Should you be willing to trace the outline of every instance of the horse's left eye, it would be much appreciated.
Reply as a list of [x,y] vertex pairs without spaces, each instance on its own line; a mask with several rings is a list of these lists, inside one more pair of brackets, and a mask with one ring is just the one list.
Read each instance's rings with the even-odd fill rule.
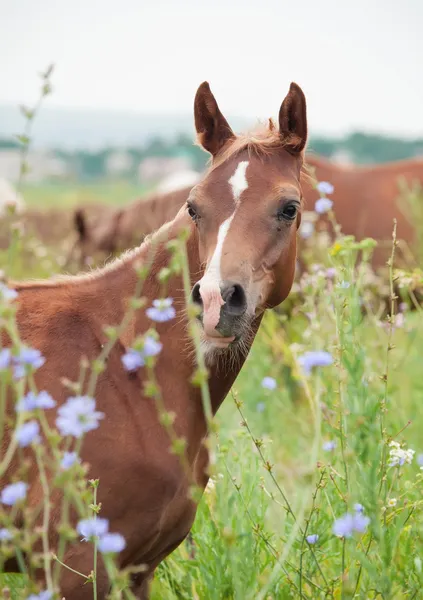
[[277,217],[279,221],[286,220],[286,221],[290,221],[294,220],[297,214],[298,208],[295,204],[288,204],[282,208],[277,214]]

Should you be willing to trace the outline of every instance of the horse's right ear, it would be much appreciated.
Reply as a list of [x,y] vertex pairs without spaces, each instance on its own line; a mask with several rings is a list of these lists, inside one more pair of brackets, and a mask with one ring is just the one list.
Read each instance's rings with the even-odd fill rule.
[[280,108],[279,117],[279,128],[280,134],[286,144],[286,149],[294,153],[299,153],[304,150],[307,140],[307,122],[306,101],[305,96],[302,90],[295,82],[291,83],[289,91]]
[[220,110],[207,82],[203,82],[199,87],[196,94],[194,104],[194,109],[195,125],[199,142],[203,148],[214,156],[218,153],[228,140],[234,138],[235,135]]
[[87,236],[87,229],[85,215],[83,210],[81,209],[76,209],[74,215],[74,224],[77,232],[81,241],[85,240]]

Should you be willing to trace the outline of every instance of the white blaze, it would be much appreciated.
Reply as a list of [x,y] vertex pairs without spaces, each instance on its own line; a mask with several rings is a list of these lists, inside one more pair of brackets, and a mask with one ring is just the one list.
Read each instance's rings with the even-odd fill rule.
[[226,219],[220,226],[218,232],[215,250],[204,275],[200,281],[200,293],[202,298],[204,311],[203,318],[203,323],[206,330],[214,330],[218,323],[220,312],[220,308],[224,303],[221,297],[220,286],[222,282],[220,267],[224,242],[239,204],[241,194],[248,188],[248,183],[246,177],[246,170],[250,161],[241,161],[237,166],[235,173],[228,179],[233,191],[235,205],[235,209],[231,216]]

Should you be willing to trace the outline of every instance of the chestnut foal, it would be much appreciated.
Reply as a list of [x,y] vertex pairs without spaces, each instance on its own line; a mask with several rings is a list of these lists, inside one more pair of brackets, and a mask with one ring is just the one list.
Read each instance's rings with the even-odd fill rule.
[[[194,108],[199,143],[213,156],[210,168],[175,218],[137,248],[94,274],[15,284],[18,294],[18,327],[23,341],[42,352],[47,361],[36,373],[37,388],[48,390],[60,406],[68,395],[60,379],[78,380],[81,355],[94,360],[106,341],[103,325],[119,325],[125,312],[127,298],[133,296],[137,280],[135,267],[147,257],[152,244],[157,241],[152,267],[142,292],[150,302],[161,294],[157,274],[167,263],[170,254],[163,239],[172,239],[185,227],[190,233],[187,244],[193,299],[200,308],[201,335],[208,369],[212,409],[215,414],[233,384],[257,332],[265,310],[281,303],[289,294],[295,273],[296,237],[301,218],[300,178],[307,135],[305,96],[299,87],[292,83],[279,111],[279,131],[272,126],[249,136],[235,136],[221,112],[206,82],[197,91]],[[188,492],[192,480],[203,490],[208,480],[208,455],[204,442],[208,432],[199,389],[190,383],[195,367],[192,348],[187,342],[185,303],[181,280],[170,281],[168,295],[173,297],[178,314],[175,319],[156,326],[163,345],[155,370],[166,409],[175,413],[175,434],[187,441],[186,452],[189,475],[170,449],[169,436],[161,424],[154,400],[144,394],[144,369],[128,374],[120,360],[135,338],[152,326],[144,311],[140,310],[114,346],[96,388],[97,409],[106,415],[99,428],[83,438],[82,457],[90,466],[89,478],[99,478],[98,500],[102,506],[100,516],[110,520],[110,531],[122,533],[127,545],[117,559],[121,567],[144,564],[148,570],[133,578],[133,591],[137,598],[148,598],[149,582],[158,564],[188,536],[197,509]],[[80,541],[70,546],[63,561],[75,571],[89,573],[93,566],[92,545]],[[80,577],[64,568],[59,591],[67,600],[92,599],[92,585],[82,585]],[[43,493],[36,468],[32,469],[27,503],[35,506]],[[99,563],[97,579],[98,599],[105,599],[109,586],[103,565]],[[54,505],[50,523],[59,522],[60,504]],[[55,527],[49,532],[51,548],[57,547]]]

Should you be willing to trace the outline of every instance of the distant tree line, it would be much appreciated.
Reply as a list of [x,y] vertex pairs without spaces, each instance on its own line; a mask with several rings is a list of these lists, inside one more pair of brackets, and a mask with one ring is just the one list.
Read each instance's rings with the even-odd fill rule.
[[[157,137],[151,138],[143,147],[134,147],[120,148],[108,147],[98,151],[79,150],[71,151],[60,149],[52,150],[53,154],[64,161],[68,166],[69,174],[78,179],[95,180],[104,178],[108,176],[108,159],[119,150],[130,156],[132,165],[125,174],[126,178],[137,178],[139,165],[145,158],[158,157],[163,158],[186,157],[194,170],[203,171],[209,156],[200,148],[193,144],[191,137],[187,135],[180,135],[172,140]],[[380,163],[409,158],[418,155],[423,155],[423,139],[407,140],[379,135],[372,135],[357,132],[340,139],[317,137],[311,139],[309,149],[328,158],[335,157],[341,153],[355,163],[361,164],[372,163]],[[0,151],[19,149],[18,140],[0,138]]]

